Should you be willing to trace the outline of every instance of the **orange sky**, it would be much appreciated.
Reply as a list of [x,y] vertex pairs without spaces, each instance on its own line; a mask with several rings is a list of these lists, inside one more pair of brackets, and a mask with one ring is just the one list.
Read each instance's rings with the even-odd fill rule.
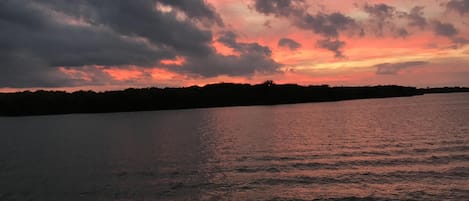
[[[227,31],[237,33],[236,43],[247,44],[255,43],[271,50],[270,58],[281,65],[273,72],[258,72],[242,74],[219,74],[207,76],[198,74],[184,68],[192,60],[184,55],[177,55],[175,59],[164,59],[157,61],[151,66],[141,66],[137,64],[115,65],[88,65],[82,68],[76,68],[69,66],[60,66],[58,73],[80,81],[72,86],[36,87],[16,87],[6,86],[0,87],[0,91],[11,91],[40,88],[66,90],[90,89],[97,90],[123,89],[129,87],[155,87],[201,85],[217,82],[239,82],[258,83],[271,78],[277,83],[321,84],[338,85],[370,85],[387,84],[408,85],[421,87],[432,86],[469,86],[469,13],[460,13],[446,7],[448,1],[432,0],[411,1],[395,0],[367,1],[363,0],[351,1],[306,1],[309,8],[301,12],[312,15],[338,12],[354,20],[357,27],[361,27],[365,32],[365,36],[359,36],[357,28],[340,30],[338,37],[332,37],[298,25],[299,18],[293,18],[294,14],[284,16],[273,13],[262,13],[256,10],[255,2],[250,0],[208,0],[207,3],[213,7],[223,21],[224,26],[198,24],[198,28],[210,30],[212,34],[212,41],[210,45],[219,55],[239,57],[241,53],[218,40]],[[410,26],[406,17],[396,15],[385,19],[384,27],[379,34],[374,33],[376,20],[371,13],[366,12],[363,7],[377,5],[381,3],[392,7],[396,13],[408,13],[416,6],[422,6],[422,16],[427,21],[424,27]],[[337,49],[343,56],[336,57],[333,48],[320,47],[318,40],[340,40],[344,45]],[[299,48],[290,48],[278,45],[281,38],[288,38],[299,44]],[[449,24],[456,29],[456,33],[438,32],[438,23]],[[405,29],[406,34],[398,35],[398,29]],[[77,23],[73,26],[89,26]]]
[[[250,1],[227,0],[223,1],[213,0],[211,1],[222,12],[222,16],[236,30],[240,30],[243,41],[255,41],[268,46],[273,50],[275,60],[285,64],[286,73],[272,77],[279,82],[290,82],[306,84],[315,84],[326,83],[336,85],[344,85],[395,84],[421,86],[460,85],[469,86],[469,74],[469,46],[454,48],[451,39],[443,36],[436,36],[431,28],[420,29],[416,28],[408,37],[397,37],[389,35],[379,37],[373,36],[360,38],[345,36],[340,38],[346,42],[344,49],[345,58],[334,58],[332,53],[316,46],[315,39],[321,37],[309,31],[298,29],[290,24],[284,19],[257,13],[248,7]],[[469,13],[463,16],[449,12],[443,7],[439,5],[448,1],[424,1],[383,0],[381,1],[314,1],[332,12],[337,10],[349,16],[366,15],[353,3],[362,4],[377,4],[381,2],[405,11],[409,10],[414,6],[423,6],[425,16],[429,16],[427,20],[437,19],[458,25],[459,36],[463,37],[469,35]],[[425,61],[429,63],[414,69],[404,69],[397,74],[389,75],[376,75],[374,65],[382,63],[391,63],[411,61]],[[277,40],[283,37],[288,37],[300,43],[302,47],[294,51],[277,47]],[[317,6],[311,6],[310,11],[318,10]],[[264,25],[266,21],[270,22],[268,28]]]

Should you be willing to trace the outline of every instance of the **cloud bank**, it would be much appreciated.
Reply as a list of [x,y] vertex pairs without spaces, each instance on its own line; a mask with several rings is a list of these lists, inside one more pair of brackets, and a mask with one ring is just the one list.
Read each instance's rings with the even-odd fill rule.
[[[282,65],[272,60],[270,49],[257,43],[236,43],[234,36],[231,41],[224,41],[240,52],[240,56],[226,56],[218,54],[212,44],[214,37],[213,27],[224,27],[224,22],[213,6],[202,0],[185,1],[153,0],[102,0],[98,1],[90,0],[75,1],[61,0],[47,0],[39,1],[15,0],[15,1],[0,1],[0,64],[2,73],[0,75],[0,87],[39,87],[72,86],[83,84],[92,84],[88,78],[72,76],[59,69],[65,68],[79,70],[86,69],[92,78],[94,71],[88,70],[94,66],[98,66],[97,71],[111,67],[116,68],[126,68],[131,65],[146,68],[164,68],[170,71],[186,73],[190,76],[199,76],[206,77],[222,75],[251,75],[257,72],[273,72]],[[184,58],[185,62],[177,68],[161,65],[162,60],[173,60],[177,58]]]

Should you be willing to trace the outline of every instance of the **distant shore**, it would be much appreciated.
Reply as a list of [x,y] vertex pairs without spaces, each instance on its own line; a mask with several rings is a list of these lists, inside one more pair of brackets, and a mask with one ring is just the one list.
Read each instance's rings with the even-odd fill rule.
[[400,97],[420,95],[428,93],[438,93],[469,92],[469,88],[463,87],[422,88],[398,86],[394,85],[380,86],[348,87],[331,87],[327,85],[302,86],[295,84],[275,84],[271,81],[267,81],[258,85],[227,83],[211,84],[201,87],[197,86],[177,88],[144,88],[138,89],[130,88],[125,90],[100,92],[88,91],[65,92],[61,91],[47,91],[41,90],[33,92],[29,91],[9,93],[0,93],[0,116],[17,116],[63,114],[80,113],[101,113],[179,109],[232,106],[265,105],[333,101],[373,98]]

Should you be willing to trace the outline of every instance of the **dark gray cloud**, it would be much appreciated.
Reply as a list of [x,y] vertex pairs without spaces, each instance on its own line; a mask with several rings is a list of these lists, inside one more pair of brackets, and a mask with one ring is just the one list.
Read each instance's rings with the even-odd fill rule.
[[71,26],[60,20],[59,16],[49,12],[39,4],[26,1],[20,0],[16,1],[0,1],[0,50],[1,54],[0,65],[0,86],[11,87],[33,87],[70,85],[78,80],[71,78],[67,79],[67,75],[60,72],[57,67],[63,66],[100,65],[121,65],[125,64],[150,65],[155,61],[165,58],[173,58],[175,54],[162,48],[153,47],[146,43],[129,38],[122,37],[116,34],[112,30],[102,27],[80,26]]
[[337,58],[341,58],[344,57],[344,56],[341,50],[345,45],[345,42],[341,41],[337,39],[333,40],[329,39],[325,39],[317,41],[317,45],[322,48],[329,50],[335,53],[335,57]]
[[[271,58],[272,54],[271,50],[268,47],[260,45],[257,43],[247,43],[237,42],[237,35],[233,32],[225,32],[216,40],[219,42],[233,49],[238,55],[220,55],[213,52],[205,57],[191,57],[187,59],[184,68],[175,68],[184,73],[193,73],[204,76],[215,76],[220,74],[231,75],[247,75],[255,73],[267,73],[278,72],[278,68],[282,66],[282,64],[278,63]],[[172,66],[168,66],[169,70],[173,68]]]
[[1,69],[0,78],[0,87],[33,87],[37,86],[44,87],[54,87],[59,86],[64,83],[70,84],[73,80],[68,80],[61,78],[63,75],[53,69],[48,68],[48,65],[43,60],[32,55],[26,52],[9,52],[4,50],[0,50],[0,71]]
[[364,9],[364,11],[375,17],[380,19],[393,18],[396,14],[396,9],[393,7],[383,3],[379,4],[375,4],[371,5],[369,4],[365,4]]
[[371,5],[369,4],[365,4],[363,8],[364,11],[370,15],[369,22],[368,21],[369,26],[372,26],[372,30],[376,35],[380,36],[384,35],[385,30],[383,29],[388,28],[392,29],[394,28],[393,19],[396,14],[396,9],[393,7],[386,4],[375,4]]
[[406,16],[409,21],[409,26],[415,26],[421,28],[419,29],[423,29],[426,27],[427,23],[427,21],[425,17],[424,18],[424,13],[423,11],[424,7],[422,6],[414,6]]
[[259,53],[264,55],[269,56],[271,55],[271,51],[268,47],[260,45],[257,43],[240,43],[236,41],[238,37],[236,33],[232,32],[226,32],[223,34],[217,40],[217,41],[222,43],[227,46],[233,49],[237,52],[241,54],[255,53]]
[[[427,20],[424,16],[424,12],[423,11],[424,7],[420,6],[416,6],[412,8],[409,12],[402,11],[392,6],[382,3],[378,4],[365,4],[362,9],[371,17],[361,26],[363,27],[373,34],[377,36],[384,36],[387,34],[391,33],[392,36],[399,37],[405,37],[410,35],[409,29],[413,27],[417,27],[421,29],[421,30],[425,28],[427,24]],[[407,21],[407,27],[402,27],[399,22],[402,20]]]
[[428,62],[422,61],[410,61],[410,62],[390,63],[383,63],[375,65],[373,66],[376,67],[376,74],[381,75],[394,75],[398,73],[400,71],[407,68],[428,64]]
[[329,14],[320,12],[315,14],[311,14],[306,10],[308,6],[305,1],[299,0],[254,0],[254,9],[258,12],[267,15],[273,15],[277,17],[286,17],[296,26],[303,29],[308,30],[325,37],[338,37],[340,32],[352,27],[355,25],[355,21],[349,17],[337,12]]
[[351,29],[355,27],[355,21],[351,18],[340,13],[330,13],[332,14],[320,13],[313,15],[308,13],[299,18],[294,21],[294,24],[300,28],[310,30],[317,34],[321,35],[325,37],[332,37],[336,38],[339,37],[339,31],[345,31]]
[[[237,43],[232,41],[235,49],[240,52],[240,56],[225,56],[217,54],[212,44],[214,34],[205,26],[223,26],[223,21],[213,7],[202,0],[183,1],[155,0],[102,0],[98,1],[90,0],[69,1],[65,0],[43,0],[39,1],[19,0],[9,1],[0,1],[0,87],[32,87],[73,86],[83,84],[103,84],[99,78],[109,81],[110,78],[99,72],[100,68],[93,68],[89,66],[120,67],[125,69],[129,66],[152,67],[159,64],[161,59],[173,59],[177,56],[184,57],[187,62],[176,69],[168,68],[169,70],[188,73],[195,76],[240,75],[251,74],[258,71],[264,72],[275,71],[280,65],[271,59],[271,50],[256,43]],[[96,74],[95,79],[87,80],[61,72],[62,67],[79,69],[86,69],[90,74]],[[157,9],[159,4],[172,7],[168,10]],[[181,19],[181,13],[187,17]]]
[[301,44],[292,39],[288,38],[281,38],[278,42],[278,46],[280,47],[284,47],[289,49],[292,50],[296,50],[301,47]]
[[436,35],[444,36],[449,37],[455,36],[458,32],[458,31],[454,25],[450,23],[443,23],[439,21],[434,21],[434,31]]
[[324,37],[324,39],[317,41],[319,47],[327,49],[334,52],[337,57],[341,57],[344,55],[339,50],[345,43],[336,39],[340,37],[341,32],[358,32],[362,31],[357,25],[356,21],[352,18],[344,15],[338,12],[328,13],[319,12],[315,14],[312,14],[307,11],[308,5],[304,0],[255,0],[253,8],[258,12],[267,15],[273,15],[277,17],[284,17],[290,20],[291,23],[297,27],[302,29],[311,31],[314,33]]
[[200,20],[209,24],[211,24],[215,23],[220,26],[224,25],[223,21],[220,16],[211,5],[206,4],[205,1],[197,0],[160,0],[161,3],[172,6],[182,11],[191,18]]
[[455,11],[462,15],[469,13],[469,0],[450,0],[446,5],[446,7],[450,10]]
[[302,15],[305,11],[306,5],[304,1],[305,0],[255,0],[254,7],[257,12],[262,13],[267,15],[272,14],[279,17],[281,16]]
[[[164,3],[156,0],[135,0],[131,1],[123,0],[103,0],[97,1],[91,0],[73,1],[61,0],[65,3],[55,3],[60,0],[54,0],[50,7],[60,12],[65,6],[67,10],[71,10],[70,13],[94,25],[105,26],[122,35],[131,36],[136,36],[145,38],[155,45],[165,46],[176,50],[186,54],[198,54],[199,56],[211,52],[210,42],[212,39],[212,33],[207,30],[200,30],[192,21],[186,20],[179,20],[175,11],[166,13],[155,9],[157,2]],[[209,16],[205,16],[200,16],[203,20]],[[190,15],[198,16],[195,13]],[[73,9],[75,8],[83,8],[81,9]],[[172,3],[176,5],[181,6],[175,3]]]

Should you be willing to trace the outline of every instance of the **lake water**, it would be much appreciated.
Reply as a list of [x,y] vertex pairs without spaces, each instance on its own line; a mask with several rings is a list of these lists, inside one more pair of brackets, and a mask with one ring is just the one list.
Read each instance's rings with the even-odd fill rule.
[[47,116],[0,118],[0,200],[42,200],[46,201],[65,200],[301,200],[467,200],[469,196],[469,93],[435,94],[411,97],[267,106],[236,107],[106,114],[80,114]]

